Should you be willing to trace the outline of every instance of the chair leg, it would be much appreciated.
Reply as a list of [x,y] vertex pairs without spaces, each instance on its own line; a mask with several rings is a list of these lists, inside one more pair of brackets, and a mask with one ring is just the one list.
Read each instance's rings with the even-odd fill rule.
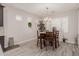
[[58,42],[58,47],[59,45],[59,40]]
[[46,45],[45,40],[43,40],[43,44],[45,48]]
[[59,46],[59,41],[57,41],[56,43],[57,45],[57,49]]
[[37,47],[39,43],[39,40],[37,40]]
[[59,40],[58,42],[58,48],[59,46]]
[[57,48],[57,40],[55,43],[55,48]]
[[55,42],[53,40],[53,51],[55,48]]
[[45,40],[45,44],[46,50],[47,52],[47,40]]

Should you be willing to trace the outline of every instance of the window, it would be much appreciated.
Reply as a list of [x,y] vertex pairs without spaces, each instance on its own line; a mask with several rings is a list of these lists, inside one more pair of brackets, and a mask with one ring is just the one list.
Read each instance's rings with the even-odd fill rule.
[[54,19],[53,19],[52,23],[52,27],[56,27],[59,31],[61,28],[61,19],[57,18],[56,18]]
[[19,15],[16,15],[16,20],[21,21],[22,19],[23,18]]
[[52,21],[52,27],[55,27],[59,30],[65,33],[69,32],[68,31],[68,17],[63,17],[59,18],[54,18]]
[[63,32],[66,33],[68,33],[68,17],[63,17],[61,21],[63,21],[61,23],[62,27],[61,27]]

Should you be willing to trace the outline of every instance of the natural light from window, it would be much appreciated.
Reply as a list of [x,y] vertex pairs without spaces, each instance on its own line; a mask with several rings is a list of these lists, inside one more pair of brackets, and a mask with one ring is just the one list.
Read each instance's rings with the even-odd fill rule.
[[60,18],[54,18],[52,21],[52,27],[55,27],[59,30],[65,33],[68,33],[68,17],[62,17]]

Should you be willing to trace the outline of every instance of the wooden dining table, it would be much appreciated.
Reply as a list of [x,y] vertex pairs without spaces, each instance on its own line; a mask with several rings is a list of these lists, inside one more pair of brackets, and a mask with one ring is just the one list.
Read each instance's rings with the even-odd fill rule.
[[[41,32],[40,35],[40,49],[43,49],[43,44],[45,47],[45,43],[44,45],[45,41],[44,41],[46,38],[46,32]],[[55,41],[56,41],[56,40],[55,39]]]

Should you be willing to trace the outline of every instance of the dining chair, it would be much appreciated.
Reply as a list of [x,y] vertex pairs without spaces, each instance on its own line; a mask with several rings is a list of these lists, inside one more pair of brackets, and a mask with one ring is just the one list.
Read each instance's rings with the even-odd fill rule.
[[45,47],[46,46],[45,42],[46,34],[47,33],[44,32],[40,33],[40,44],[41,50],[43,46]]
[[59,45],[59,31],[56,31],[56,39],[55,44],[56,42],[56,49]]
[[46,40],[45,38],[46,50],[48,45],[53,46],[53,50],[55,46],[54,45],[53,34],[53,32],[46,32]]

